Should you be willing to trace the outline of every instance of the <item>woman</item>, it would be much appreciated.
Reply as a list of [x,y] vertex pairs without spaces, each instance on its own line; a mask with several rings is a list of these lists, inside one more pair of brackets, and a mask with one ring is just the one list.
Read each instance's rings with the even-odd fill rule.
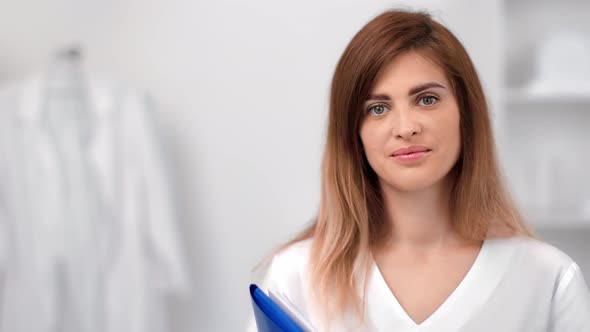
[[261,288],[285,296],[318,331],[590,331],[590,294],[577,264],[556,248],[535,239],[518,212],[504,186],[498,166],[487,104],[476,71],[465,49],[451,32],[424,13],[389,11],[378,16],[361,29],[348,45],[335,70],[331,91],[328,135],[322,170],[322,195],[317,219],[297,237],[277,251]]

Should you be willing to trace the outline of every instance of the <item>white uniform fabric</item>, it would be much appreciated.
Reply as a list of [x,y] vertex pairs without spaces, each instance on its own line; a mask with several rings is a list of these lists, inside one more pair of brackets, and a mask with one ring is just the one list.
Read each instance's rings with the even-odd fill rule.
[[[501,332],[590,332],[590,293],[577,264],[561,251],[545,243],[530,238],[514,237],[502,239],[489,239],[485,241],[473,265],[461,283],[440,307],[422,323],[416,324],[405,312],[387,285],[377,266],[373,263],[368,283],[366,308],[367,314],[366,325],[360,326],[349,314],[334,322],[330,331],[385,331],[408,332],[451,332],[456,331]],[[312,240],[306,240],[292,246],[275,256],[260,287],[265,291],[281,292],[303,313],[317,331],[328,331],[316,315],[306,293],[308,284],[307,276],[309,253]],[[248,332],[256,331],[253,315],[250,315]]]
[[47,89],[46,79],[41,75],[24,82],[5,87],[0,92],[0,233],[0,268],[2,272],[0,332],[100,331],[111,332],[160,332],[169,330],[165,318],[164,295],[188,291],[187,277],[176,233],[176,221],[157,135],[150,117],[151,107],[144,94],[95,78],[86,79],[83,86],[87,99],[78,99],[66,94],[79,93],[73,85],[68,91]]

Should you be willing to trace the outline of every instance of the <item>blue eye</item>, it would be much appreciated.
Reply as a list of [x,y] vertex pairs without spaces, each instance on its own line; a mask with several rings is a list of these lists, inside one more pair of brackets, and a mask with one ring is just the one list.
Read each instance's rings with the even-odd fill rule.
[[419,98],[419,104],[423,105],[424,106],[430,106],[436,103],[439,99],[439,98],[433,95],[427,95]]
[[368,110],[369,113],[376,115],[381,115],[388,111],[387,107],[386,106],[381,104],[376,104],[378,105],[371,106]]

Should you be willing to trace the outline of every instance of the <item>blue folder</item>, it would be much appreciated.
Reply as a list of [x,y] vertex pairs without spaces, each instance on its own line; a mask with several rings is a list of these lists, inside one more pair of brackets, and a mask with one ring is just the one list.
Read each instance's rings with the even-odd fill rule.
[[257,327],[259,332],[304,332],[304,330],[276,303],[268,296],[255,284],[250,284],[250,292],[255,318]]

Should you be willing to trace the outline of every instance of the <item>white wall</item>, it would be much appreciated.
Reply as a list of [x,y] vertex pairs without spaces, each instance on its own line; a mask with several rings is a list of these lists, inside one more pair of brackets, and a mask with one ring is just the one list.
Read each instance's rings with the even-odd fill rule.
[[[280,1],[262,0],[240,1],[123,1],[57,0],[53,1],[3,0],[0,6],[0,81],[7,81],[43,67],[57,47],[78,40],[83,45],[89,69],[150,91],[160,105],[158,113],[173,174],[182,233],[194,286],[193,293],[185,299],[172,302],[173,331],[241,331],[250,308],[247,288],[251,280],[250,269],[268,250],[286,240],[312,218],[318,205],[320,160],[323,144],[329,84],[335,64],[351,37],[372,17],[396,3],[391,1]],[[471,52],[494,101],[497,97],[500,78],[497,59],[500,47],[495,25],[500,7],[497,2],[449,1],[414,1],[414,6],[427,6],[459,35]]]

